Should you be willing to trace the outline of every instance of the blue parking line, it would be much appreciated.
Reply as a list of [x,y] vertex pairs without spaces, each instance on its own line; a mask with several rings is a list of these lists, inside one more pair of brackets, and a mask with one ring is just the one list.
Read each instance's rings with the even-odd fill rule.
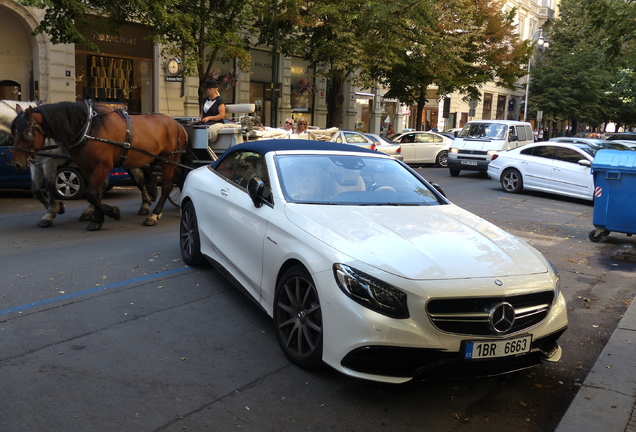
[[81,291],[62,295],[52,298],[45,299],[30,303],[13,307],[5,310],[0,310],[0,316],[22,311],[49,304],[59,301],[71,299],[95,293],[122,286],[136,283],[172,275],[191,270],[193,269],[190,267],[184,267],[164,272],[126,280],[110,284],[99,286]]

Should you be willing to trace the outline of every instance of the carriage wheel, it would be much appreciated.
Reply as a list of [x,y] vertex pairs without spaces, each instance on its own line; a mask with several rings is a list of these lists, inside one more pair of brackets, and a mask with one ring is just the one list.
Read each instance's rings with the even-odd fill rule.
[[180,188],[176,185],[175,185],[170,193],[168,197],[169,202],[175,206],[180,208],[181,198],[181,192]]

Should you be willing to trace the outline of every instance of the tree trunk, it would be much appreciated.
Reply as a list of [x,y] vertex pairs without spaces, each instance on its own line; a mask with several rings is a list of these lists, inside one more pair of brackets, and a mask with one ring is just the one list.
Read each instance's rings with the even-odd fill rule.
[[425,130],[425,118],[423,118],[424,110],[425,105],[427,100],[426,97],[426,90],[422,90],[424,91],[420,94],[417,101],[417,111],[416,115],[417,123],[415,126],[416,130]]
[[332,77],[332,87],[330,97],[327,102],[328,113],[327,116],[327,127],[335,127],[342,128],[344,101],[344,91],[345,77],[343,76]]

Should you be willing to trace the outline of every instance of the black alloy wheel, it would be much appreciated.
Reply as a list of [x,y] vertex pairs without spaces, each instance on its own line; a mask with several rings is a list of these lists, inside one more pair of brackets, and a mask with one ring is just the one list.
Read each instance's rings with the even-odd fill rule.
[[307,369],[314,369],[322,366],[323,328],[321,307],[318,293],[309,273],[301,265],[291,268],[285,272],[277,284],[274,307],[274,314],[275,330],[280,346],[287,357],[295,364]]

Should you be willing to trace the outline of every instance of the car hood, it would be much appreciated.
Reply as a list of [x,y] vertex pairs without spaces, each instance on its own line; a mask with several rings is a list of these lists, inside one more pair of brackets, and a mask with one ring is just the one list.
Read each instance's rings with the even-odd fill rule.
[[546,260],[531,246],[484,220],[454,205],[422,206],[329,206],[298,204],[287,204],[285,212],[289,221],[329,247],[353,259],[405,278],[423,280],[457,278],[500,277],[544,273],[548,271]]
[[491,150],[493,146],[493,142],[497,142],[497,141],[501,142],[503,140],[495,140],[487,138],[463,138],[463,144],[462,148],[466,150],[473,150],[484,151]]

